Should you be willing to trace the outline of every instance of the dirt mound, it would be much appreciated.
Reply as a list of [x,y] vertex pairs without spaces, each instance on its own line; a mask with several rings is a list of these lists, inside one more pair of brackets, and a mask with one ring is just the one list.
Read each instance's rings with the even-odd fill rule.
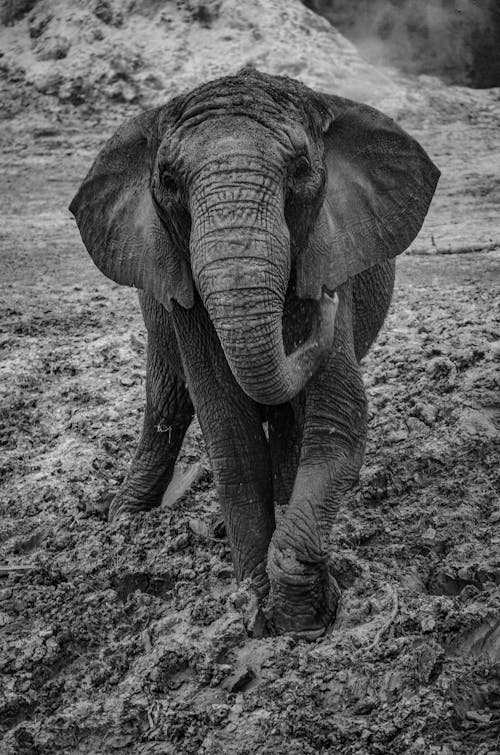
[[230,0],[167,2],[134,2],[41,0],[27,13],[2,30],[1,44],[4,54],[2,65],[7,74],[33,85],[35,90],[73,104],[97,103],[103,100],[153,105],[206,79],[217,77],[247,64],[272,72],[300,76],[319,88],[335,86],[339,91],[368,96],[375,90],[384,97],[397,88],[360,58],[354,47],[325,21],[295,1],[285,7],[277,0],[256,0],[243,4]]
[[325,20],[294,0],[285,5],[279,0],[252,0],[244,4],[234,0],[183,0],[179,2],[96,0],[40,0],[36,2],[13,2],[4,2],[4,25],[0,30],[0,69],[3,81],[3,110],[9,115],[41,102],[49,109],[60,105],[79,106],[85,114],[110,105],[149,107],[160,104],[176,93],[189,89],[205,80],[229,73],[249,64],[267,72],[293,76],[320,90],[329,91],[373,104],[394,115],[420,111],[421,117],[439,117],[447,119],[469,111],[479,103],[473,92],[465,90],[451,94],[438,80],[429,77],[408,79],[397,75],[395,71],[378,69],[363,60],[354,47]]

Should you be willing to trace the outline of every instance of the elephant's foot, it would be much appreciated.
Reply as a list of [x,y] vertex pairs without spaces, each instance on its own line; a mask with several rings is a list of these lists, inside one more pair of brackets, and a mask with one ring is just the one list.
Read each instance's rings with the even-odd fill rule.
[[114,522],[121,520],[129,520],[141,512],[148,511],[159,506],[161,502],[161,496],[140,496],[133,495],[127,487],[122,487],[113,499],[110,505],[108,513],[108,522]]
[[111,503],[107,517],[110,522],[120,518],[129,518],[143,511],[149,511],[162,505],[168,508],[172,508],[178,500],[182,498],[205,473],[207,468],[205,464],[198,462],[182,472],[178,467],[174,470],[168,469],[159,476],[158,480],[152,485],[146,474],[142,477],[137,473],[129,476],[120,489]]
[[288,549],[280,550],[273,541],[269,546],[268,561],[268,571],[270,588],[265,610],[269,632],[276,634],[288,634],[300,639],[313,640],[323,635],[335,620],[340,600],[340,590],[327,561],[312,564],[300,562],[295,553]]

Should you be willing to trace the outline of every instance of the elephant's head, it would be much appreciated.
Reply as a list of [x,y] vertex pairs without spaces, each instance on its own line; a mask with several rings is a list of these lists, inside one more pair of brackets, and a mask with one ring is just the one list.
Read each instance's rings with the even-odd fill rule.
[[[258,403],[284,403],[300,391],[332,343],[335,301],[328,295],[352,275],[404,250],[418,233],[440,174],[420,146],[390,119],[371,108],[341,98],[318,94],[296,81],[244,69],[237,75],[210,82],[158,109],[148,111],[122,126],[102,151],[70,206],[94,262],[112,280],[149,291],[170,310],[173,300],[186,309],[193,306],[195,287],[211,318],[232,371],[241,388]],[[291,353],[285,354],[282,333],[283,304],[292,273],[297,296],[310,300],[315,313],[310,335]]]

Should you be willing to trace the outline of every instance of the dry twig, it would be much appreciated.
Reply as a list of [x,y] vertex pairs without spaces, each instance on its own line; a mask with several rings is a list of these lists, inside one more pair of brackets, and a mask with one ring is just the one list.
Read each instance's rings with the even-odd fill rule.
[[0,565],[0,578],[7,577],[11,574],[20,573],[24,573],[29,571],[35,567],[31,564],[9,565]]
[[380,628],[377,632],[373,641],[370,645],[367,646],[366,650],[373,650],[377,646],[380,641],[382,637],[388,630],[391,626],[395,620],[399,608],[398,593],[396,589],[393,589],[392,596],[392,604],[393,602],[391,613],[388,619]]
[[493,243],[481,244],[473,244],[446,248],[440,247],[433,247],[431,252],[429,251],[418,248],[409,251],[410,256],[434,256],[462,254],[494,251],[500,247],[500,242],[491,242]]

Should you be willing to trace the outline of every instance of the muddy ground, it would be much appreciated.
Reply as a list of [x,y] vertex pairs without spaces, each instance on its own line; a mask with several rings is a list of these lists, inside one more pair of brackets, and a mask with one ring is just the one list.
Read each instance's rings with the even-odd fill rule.
[[[109,526],[105,510],[125,473],[138,437],[143,407],[145,335],[134,293],[109,282],[91,265],[66,206],[113,123],[37,120],[36,116],[2,123],[1,301],[0,684],[0,753],[217,753],[296,755],[319,753],[415,753],[492,755],[500,752],[500,622],[499,379],[500,337],[498,301],[500,259],[498,229],[500,120],[487,112],[436,126],[406,123],[427,148],[444,173],[430,218],[413,253],[400,258],[396,294],[385,328],[364,365],[370,403],[370,426],[366,462],[358,490],[344,503],[330,539],[344,593],[339,620],[329,635],[311,645],[284,637],[257,639],[247,637],[243,626],[244,596],[238,594],[198,426],[191,428],[179,463],[184,469],[200,460],[206,471],[179,503],[139,516],[131,525]],[[480,249],[471,253],[435,254],[465,247]]]

